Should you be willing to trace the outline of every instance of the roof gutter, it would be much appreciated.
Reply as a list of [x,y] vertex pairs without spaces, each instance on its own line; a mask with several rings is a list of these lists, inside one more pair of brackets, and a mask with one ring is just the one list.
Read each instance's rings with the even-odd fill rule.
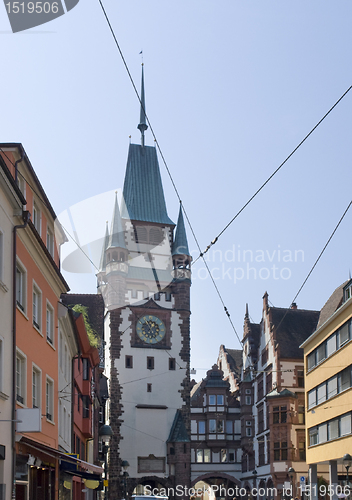
[[12,322],[13,333],[12,338],[13,343],[12,348],[12,420],[12,446],[13,450],[12,469],[12,476],[13,498],[15,498],[15,479],[16,457],[16,343],[16,312],[17,308],[16,301],[16,267],[17,245],[17,229],[23,229],[27,226],[30,216],[30,211],[22,211],[23,224],[14,226],[13,233],[13,280],[12,284],[13,290],[13,298],[12,311],[13,315]]

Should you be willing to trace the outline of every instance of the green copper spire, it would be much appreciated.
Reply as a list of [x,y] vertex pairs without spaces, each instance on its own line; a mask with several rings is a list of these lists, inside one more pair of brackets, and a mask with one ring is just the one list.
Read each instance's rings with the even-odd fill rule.
[[172,255],[185,255],[190,256],[188,245],[182,210],[182,205],[180,205],[180,209],[178,219],[175,236],[172,249]]
[[117,248],[126,248],[125,243],[124,236],[124,232],[121,219],[119,207],[117,197],[117,192],[115,195],[115,203],[112,222],[111,225],[111,230],[109,240],[108,248],[112,247]]
[[140,122],[137,128],[141,131],[141,143],[143,147],[144,145],[144,133],[147,129],[148,127],[146,121],[146,110],[145,101],[144,80],[144,67],[142,63],[142,68],[141,89],[141,101],[140,118]]

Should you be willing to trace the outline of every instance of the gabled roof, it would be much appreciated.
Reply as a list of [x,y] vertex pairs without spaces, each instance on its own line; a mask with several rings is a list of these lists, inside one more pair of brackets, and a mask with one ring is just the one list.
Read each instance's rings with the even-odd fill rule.
[[333,293],[329,298],[323,307],[320,312],[319,320],[317,325],[317,329],[330,318],[337,309],[341,306],[343,299],[343,290],[349,280],[348,280],[335,289]]
[[123,227],[121,219],[119,207],[117,198],[117,194],[115,194],[115,202],[113,216],[111,226],[110,236],[109,239],[108,248],[114,247],[115,248],[126,248],[125,244],[124,233]]
[[284,389],[281,391],[280,392],[275,388],[269,393],[268,393],[266,397],[268,398],[281,397],[288,397],[297,398],[297,395],[289,390],[288,389]]
[[183,215],[182,210],[182,206],[180,205],[179,215],[175,235],[175,237],[172,248],[172,255],[190,255],[186,233]]
[[240,375],[240,369],[242,365],[242,362],[243,350],[229,349],[224,346],[224,351],[226,352],[227,356],[227,360],[229,364],[231,372],[232,371],[238,378]]
[[318,321],[320,312],[316,311],[296,309],[289,309],[270,307],[271,321],[275,328],[276,336],[276,341],[279,345],[281,358],[285,358],[294,359],[303,358],[303,350],[299,346],[315,331]]
[[130,144],[129,149],[123,193],[123,197],[121,211],[122,218],[146,222],[174,225],[171,219],[168,217],[164,195],[160,173],[156,150],[154,147]]
[[62,294],[61,297],[62,302],[67,306],[79,304],[86,306],[88,308],[87,312],[89,319],[90,324],[99,337],[99,338],[104,339],[104,303],[103,298],[101,294]]
[[190,439],[183,420],[182,414],[180,410],[177,410],[175,416],[170,432],[170,434],[167,440],[167,442],[175,443],[176,442],[190,442]]

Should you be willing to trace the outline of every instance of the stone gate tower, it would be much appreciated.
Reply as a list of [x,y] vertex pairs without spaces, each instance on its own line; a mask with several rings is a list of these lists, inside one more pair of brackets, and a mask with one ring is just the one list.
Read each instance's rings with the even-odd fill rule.
[[[190,311],[191,261],[181,206],[176,227],[167,212],[156,149],[145,144],[146,123],[143,67],[142,69],[141,113],[138,127],[141,132],[141,145],[130,144],[129,148],[121,209],[116,198],[110,233],[107,229],[98,277],[98,289],[103,295],[106,309],[105,338],[109,339],[106,359],[110,359],[107,375],[110,381],[110,401],[109,422],[113,431],[110,447],[109,474],[110,498],[122,498],[125,487],[122,483],[121,461],[125,460],[129,462],[127,491],[130,495],[138,484],[155,488],[185,488],[190,488]],[[187,497],[181,494],[178,498]]]

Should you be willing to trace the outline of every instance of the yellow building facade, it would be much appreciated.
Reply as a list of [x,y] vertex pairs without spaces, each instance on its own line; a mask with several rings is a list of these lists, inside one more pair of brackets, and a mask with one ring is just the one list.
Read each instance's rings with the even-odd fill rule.
[[333,499],[344,493],[346,484],[345,478],[346,472],[342,459],[345,454],[352,454],[352,279],[337,288],[321,311],[316,331],[300,346],[304,348],[305,373],[306,449],[306,460],[310,468],[310,484],[313,498],[317,496],[317,464],[329,464],[330,491]]

